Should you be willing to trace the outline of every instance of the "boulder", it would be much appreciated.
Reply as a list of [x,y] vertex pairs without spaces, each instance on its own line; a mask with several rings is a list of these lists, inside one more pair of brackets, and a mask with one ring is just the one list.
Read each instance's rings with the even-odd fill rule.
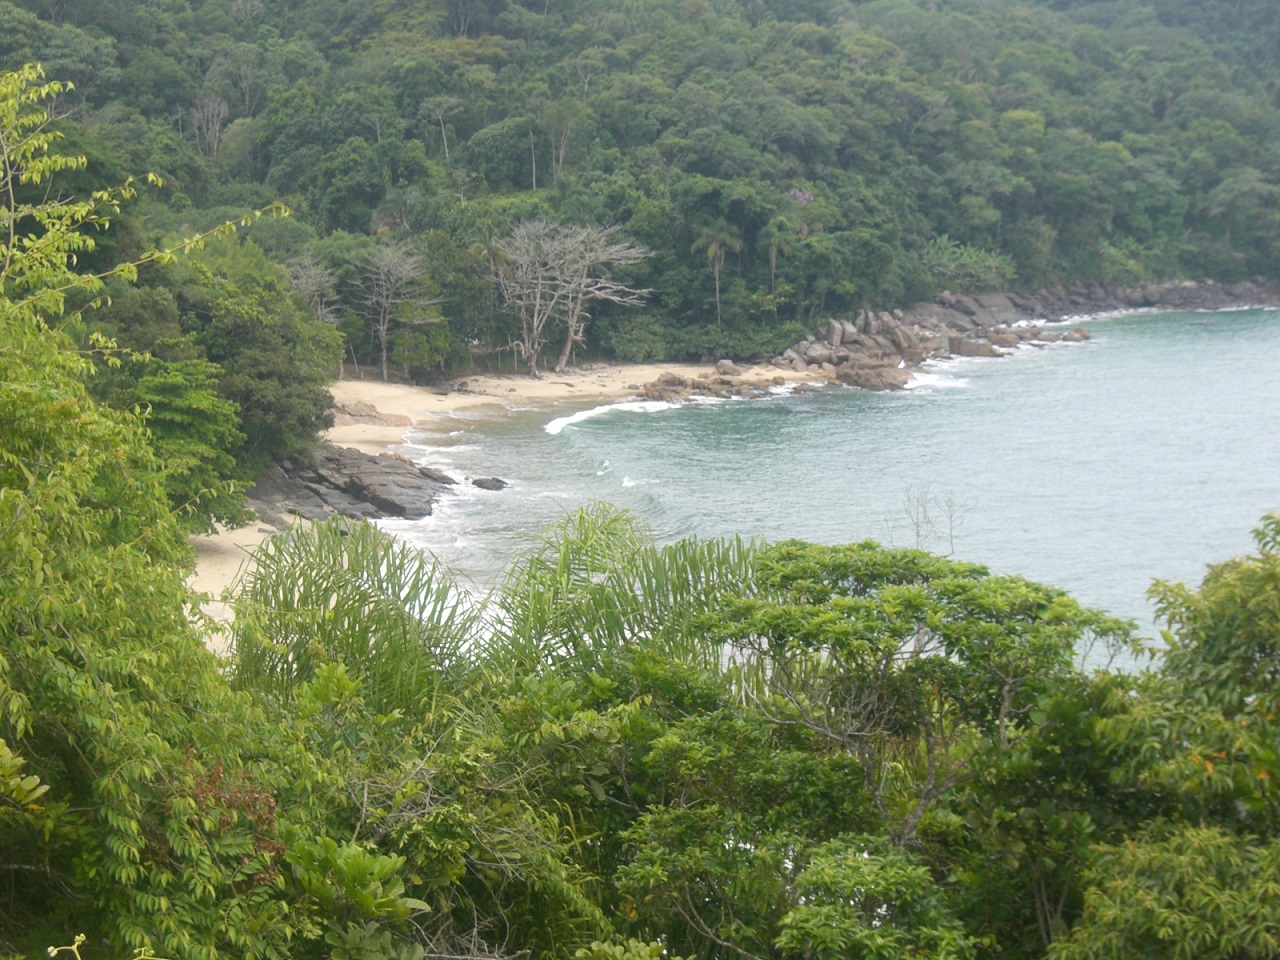
[[415,473],[413,479],[379,472],[374,474],[350,477],[344,492],[355,499],[370,504],[383,516],[401,517],[407,519],[420,519],[432,513],[430,494],[426,480]]
[[911,378],[911,371],[893,366],[877,365],[875,366],[847,366],[837,371],[837,379],[843,383],[864,389],[876,391],[903,389]]
[[435,483],[446,485],[456,485],[458,481],[442,471],[428,466],[419,466],[417,469],[423,477]]
[[1011,301],[1005,294],[1000,293],[976,294],[972,299],[980,309],[976,317],[982,325],[988,326],[1014,323],[1023,318],[1023,314]]
[[820,342],[815,342],[808,347],[803,353],[804,359],[810,363],[829,363],[833,358],[830,346]]
[[393,455],[370,456],[354,449],[330,447],[317,453],[310,462],[287,461],[277,470],[269,472],[249,493],[250,497],[267,503],[273,515],[299,515],[318,521],[334,514],[360,519],[393,516],[415,519],[430,515],[435,492],[443,481],[433,480],[431,468],[421,468],[406,458]]
[[645,398],[652,401],[679,403],[687,400],[691,392],[689,387],[678,387],[662,385],[657,380],[644,385],[642,392]]
[[743,372],[738,366],[728,359],[722,359],[716,362],[715,369],[717,374],[724,376],[737,377],[742,376]]
[[918,339],[910,329],[895,320],[890,324],[886,326],[885,334],[900,354],[918,345]]
[[499,478],[493,477],[488,478],[476,478],[471,481],[472,485],[478,488],[491,491],[498,491],[504,489],[508,484]]
[[835,319],[828,319],[827,326],[826,339],[829,345],[833,347],[839,347],[842,341],[844,330],[840,321]]
[[949,338],[949,350],[954,355],[964,357],[995,357],[1001,355],[991,343],[953,336]]
[[692,381],[688,378],[669,372],[664,372],[656,380],[646,384],[643,389],[644,396],[649,400],[669,402],[681,402],[689,398],[692,388]]

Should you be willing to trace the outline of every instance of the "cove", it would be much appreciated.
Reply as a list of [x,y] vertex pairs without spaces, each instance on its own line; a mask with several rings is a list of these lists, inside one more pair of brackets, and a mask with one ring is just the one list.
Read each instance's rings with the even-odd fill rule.
[[1138,314],[1088,320],[1091,342],[1022,349],[1010,357],[933,363],[908,391],[876,394],[842,387],[752,401],[514,410],[502,416],[455,417],[448,432],[410,436],[406,451],[457,474],[504,477],[513,486],[495,494],[468,488],[440,503],[436,515],[421,521],[384,521],[385,527],[480,583],[489,582],[549,524],[590,500],[607,500],[640,516],[659,539],[727,535],[840,543],[871,539],[897,546],[919,546],[1065,588],[1083,602],[1137,622],[1144,635],[1156,635],[1146,590],[1156,578],[1198,582],[1206,565],[1251,550],[1250,531],[1264,512],[1280,509],[1280,314],[1270,308],[1208,313]]

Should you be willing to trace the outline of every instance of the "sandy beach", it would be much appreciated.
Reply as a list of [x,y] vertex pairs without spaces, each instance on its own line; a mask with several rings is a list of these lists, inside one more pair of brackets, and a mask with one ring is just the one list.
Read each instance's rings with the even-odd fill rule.
[[[509,405],[589,405],[636,396],[641,386],[668,372],[691,378],[716,375],[710,365],[664,364],[592,364],[561,374],[547,373],[537,381],[521,374],[471,376],[454,381],[451,389],[387,383],[376,380],[344,379],[330,385],[338,412],[337,423],[325,436],[335,445],[355,448],[373,455],[398,446],[409,428],[430,429],[440,416],[463,410],[491,409],[494,416],[501,416]],[[243,571],[253,550],[277,530],[256,521],[242,528],[192,538],[197,562],[188,582],[192,589],[211,597],[202,608],[218,621],[228,618],[227,604],[218,599]],[[743,383],[765,383],[781,376],[792,381],[812,380],[812,376],[762,366],[743,369]],[[369,411],[356,416],[341,411]]]

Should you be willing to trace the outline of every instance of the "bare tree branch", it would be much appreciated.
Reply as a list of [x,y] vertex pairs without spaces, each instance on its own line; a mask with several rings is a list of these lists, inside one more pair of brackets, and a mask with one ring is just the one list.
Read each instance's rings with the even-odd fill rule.
[[641,303],[651,291],[631,288],[604,273],[612,266],[638,263],[650,255],[646,249],[617,238],[618,227],[580,227],[540,221],[524,221],[513,228],[511,235],[496,245],[499,255],[495,262],[494,278],[505,301],[520,319],[523,350],[532,376],[538,376],[537,362],[551,324],[563,323],[566,336],[556,370],[562,372],[575,345],[584,342],[589,303],[602,301],[633,305]]

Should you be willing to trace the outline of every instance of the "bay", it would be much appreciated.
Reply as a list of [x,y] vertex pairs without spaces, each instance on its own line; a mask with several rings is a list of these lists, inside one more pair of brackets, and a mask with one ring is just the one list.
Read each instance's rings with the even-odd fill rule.
[[1211,313],[1145,314],[1090,319],[1091,342],[1022,349],[1009,357],[932,362],[907,392],[873,393],[838,387],[759,400],[671,405],[630,402],[592,409],[570,406],[454,416],[445,429],[412,434],[402,451],[463,476],[502,476],[512,487],[496,493],[467,488],[444,499],[433,517],[418,522],[386,521],[384,526],[480,584],[492,583],[547,525],[594,499],[608,501],[641,517],[658,539],[726,535],[839,543],[870,539],[897,546],[919,546],[1065,588],[1083,602],[1138,621],[1143,634],[1154,636],[1153,611],[1144,593],[1155,578],[1198,582],[1206,565],[1251,550],[1250,530],[1264,513],[1280,509],[1280,312],[1260,309]]

